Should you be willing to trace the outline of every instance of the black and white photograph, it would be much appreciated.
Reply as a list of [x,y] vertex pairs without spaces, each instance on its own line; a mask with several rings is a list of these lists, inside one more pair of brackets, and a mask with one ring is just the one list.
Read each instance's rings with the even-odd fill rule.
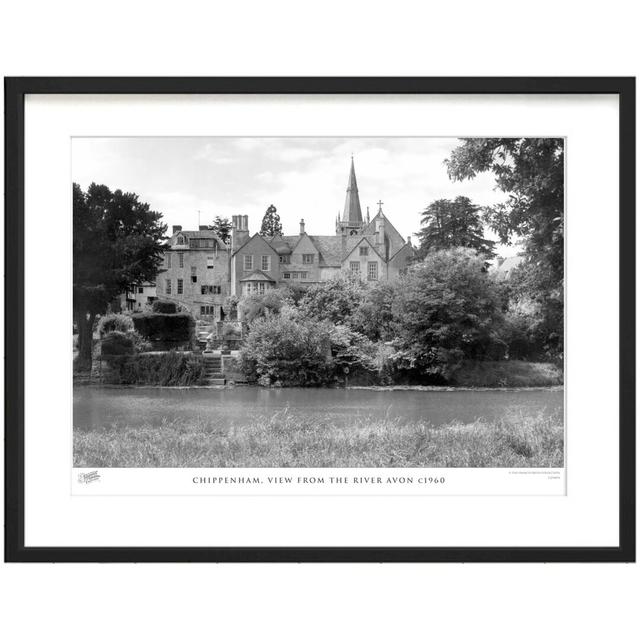
[[[444,468],[563,469],[565,462],[564,381],[565,138],[564,137],[74,137],[70,143],[73,202],[73,467],[84,470],[113,468],[432,469]],[[97,477],[83,473],[86,484]]]

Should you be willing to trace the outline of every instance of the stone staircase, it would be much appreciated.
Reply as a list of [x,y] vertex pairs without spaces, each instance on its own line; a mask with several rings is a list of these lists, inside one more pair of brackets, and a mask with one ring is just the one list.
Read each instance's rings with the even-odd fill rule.
[[210,386],[224,386],[226,382],[225,377],[222,372],[222,358],[220,354],[206,353],[204,355],[204,363],[206,374],[207,384]]

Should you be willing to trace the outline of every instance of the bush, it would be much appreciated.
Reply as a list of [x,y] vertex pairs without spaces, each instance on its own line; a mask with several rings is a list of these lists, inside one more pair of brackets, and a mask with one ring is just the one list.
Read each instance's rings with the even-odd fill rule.
[[358,279],[343,276],[339,276],[327,281],[312,285],[298,302],[298,306],[305,316],[319,320],[326,320],[334,324],[349,324],[351,318],[363,301],[365,293],[365,285]]
[[103,357],[118,356],[129,355],[135,353],[136,349],[135,342],[132,335],[119,331],[111,331],[102,339],[101,346],[101,352]]
[[115,356],[109,359],[109,368],[105,374],[105,382],[115,384],[140,385],[175,386],[183,386],[204,385],[206,381],[206,374],[203,358],[194,355],[172,351],[162,354],[140,354]]
[[179,313],[167,314],[150,312],[152,313],[141,313],[132,315],[133,322],[136,329],[142,336],[152,342],[180,343],[183,345],[188,345],[192,344],[195,338],[195,322],[192,316],[187,313]]
[[344,376],[359,372],[376,370],[376,348],[368,339],[345,326],[335,326],[328,322],[305,317],[296,310],[285,306],[280,314],[261,318],[252,323],[250,333],[241,350],[240,357],[242,370],[248,378],[262,385],[293,386],[320,386],[344,381]]
[[104,337],[108,333],[115,331],[123,333],[134,331],[134,324],[130,315],[121,314],[117,314],[108,314],[100,318],[98,322],[98,330],[100,337]]
[[151,309],[153,313],[166,314],[177,314],[177,306],[175,302],[158,300],[155,300],[152,304]]

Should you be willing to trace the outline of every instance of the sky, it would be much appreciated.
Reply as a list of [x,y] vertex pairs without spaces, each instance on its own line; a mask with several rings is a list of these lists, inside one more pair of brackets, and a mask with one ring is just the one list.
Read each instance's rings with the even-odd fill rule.
[[[73,138],[72,143],[72,177],[85,190],[91,182],[106,184],[109,188],[135,192],[155,210],[161,211],[168,226],[179,224],[185,229],[197,229],[198,224],[210,224],[215,216],[248,215],[250,232],[258,232],[266,208],[271,204],[276,206],[286,234],[298,234],[300,218],[305,220],[307,233],[314,235],[331,235],[335,233],[335,218],[343,209],[351,159],[353,155],[363,216],[368,206],[372,217],[377,212],[380,199],[386,216],[404,237],[418,233],[420,226],[420,214],[432,200],[467,196],[480,207],[505,201],[505,194],[496,189],[492,174],[482,174],[470,181],[452,182],[448,177],[444,161],[460,142],[457,138],[355,138],[125,137],[119,138]],[[499,247],[499,253],[505,256],[516,254],[516,247]]]

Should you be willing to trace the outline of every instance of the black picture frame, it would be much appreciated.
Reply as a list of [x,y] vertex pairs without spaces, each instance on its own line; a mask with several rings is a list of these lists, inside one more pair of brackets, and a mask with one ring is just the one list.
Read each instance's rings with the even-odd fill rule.
[[[635,562],[635,136],[635,78],[627,77],[233,77],[5,77],[5,484],[5,561],[10,562]],[[620,273],[620,362],[619,479],[619,545],[610,547],[175,547],[26,547],[24,539],[24,239],[24,99],[27,94],[536,94],[617,94],[619,98]]]

